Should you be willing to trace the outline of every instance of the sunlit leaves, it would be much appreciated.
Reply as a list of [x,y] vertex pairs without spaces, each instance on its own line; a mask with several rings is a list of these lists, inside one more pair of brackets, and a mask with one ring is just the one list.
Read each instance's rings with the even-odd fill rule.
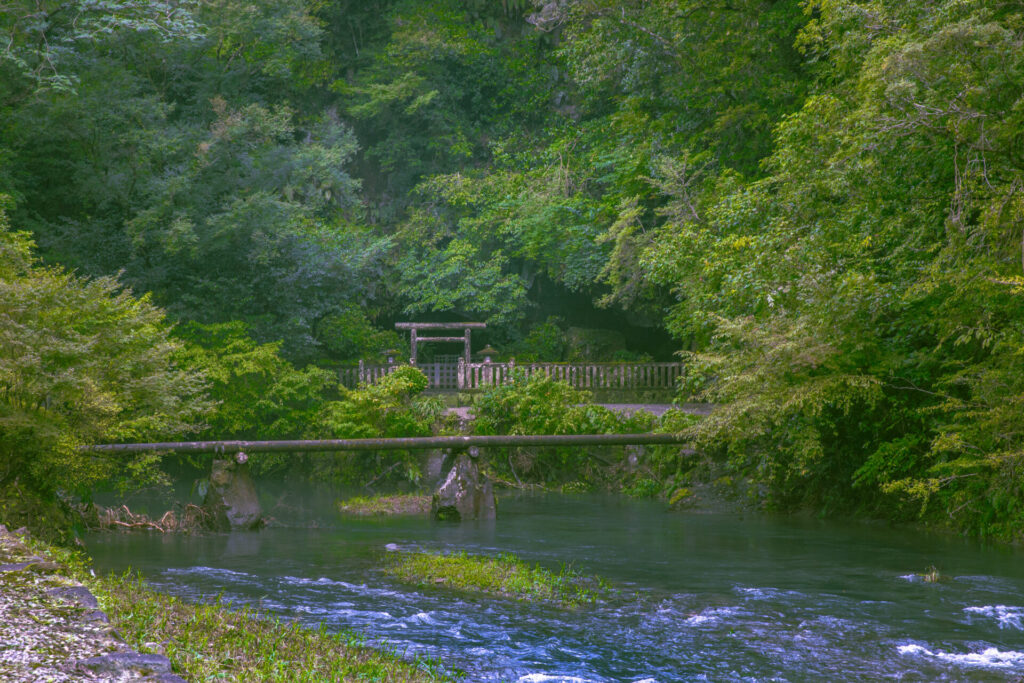
[[251,337],[244,324],[236,322],[216,325],[187,324],[176,330],[176,336],[187,343],[177,354],[178,363],[202,371],[209,381],[209,395],[216,403],[216,409],[209,415],[204,436],[213,439],[247,438],[278,439],[298,438],[306,431],[336,384],[336,379],[331,372],[314,367],[296,369],[279,355],[280,343],[257,344]]
[[[67,2],[24,0],[3,0],[0,5],[0,67],[5,67],[24,80],[22,88],[39,90],[72,91],[78,82],[75,62],[80,56],[80,52],[111,37],[128,33],[149,34],[161,41],[182,40],[196,40],[200,37],[202,28],[195,15],[200,5],[199,0],[74,0]],[[11,95],[0,87],[0,106]]]
[[[171,339],[162,313],[145,298],[135,298],[112,278],[86,280],[58,269],[30,265],[25,235],[8,231],[4,215],[0,213],[0,456],[0,484],[19,479],[33,491],[45,495],[57,490],[86,491],[99,481],[116,478],[122,471],[113,461],[88,455],[77,449],[80,445],[108,441],[156,440],[197,430],[208,406],[202,398],[203,380],[194,370],[181,368],[172,361],[179,344]],[[140,469],[152,476],[152,466]]]
[[692,210],[670,184],[658,188],[673,201],[642,259],[654,281],[672,287],[679,301],[667,320],[670,328],[702,350],[691,356],[691,389],[724,406],[693,432],[754,481],[769,484],[757,495],[774,506],[810,503],[829,509],[860,506],[898,516],[922,516],[984,533],[1010,533],[1020,513],[991,502],[1019,489],[1014,472],[1022,440],[1010,417],[1022,394],[1018,370],[1023,310],[1017,282],[1022,265],[1018,210],[1023,168],[1011,142],[1020,120],[1022,32],[1018,16],[977,3],[950,2],[942,5],[824,2],[812,4],[815,16],[800,42],[821,68],[818,91],[774,129],[774,151],[764,161],[765,179],[703,185]]

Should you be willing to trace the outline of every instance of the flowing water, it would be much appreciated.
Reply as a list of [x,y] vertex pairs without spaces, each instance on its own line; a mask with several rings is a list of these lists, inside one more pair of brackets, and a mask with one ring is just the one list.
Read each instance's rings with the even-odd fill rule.
[[[356,629],[401,651],[437,657],[466,671],[469,681],[861,681],[991,681],[1024,680],[1024,551],[980,546],[957,538],[862,525],[717,513],[666,513],[662,505],[596,497],[541,496],[502,499],[497,523],[446,525],[419,519],[351,520],[323,515],[320,528],[271,528],[258,533],[197,537],[96,534],[86,539],[97,569],[137,568],[162,590],[197,601],[213,594],[337,630]],[[380,573],[379,562],[389,542],[406,549],[494,554],[509,551],[553,569],[564,563],[608,579],[619,593],[605,603],[571,610],[399,585]],[[948,579],[930,584],[916,576],[933,564]]]

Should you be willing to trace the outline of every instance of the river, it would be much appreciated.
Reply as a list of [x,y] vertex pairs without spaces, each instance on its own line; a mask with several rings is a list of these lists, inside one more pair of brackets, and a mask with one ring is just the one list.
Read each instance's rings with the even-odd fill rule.
[[[713,512],[667,513],[661,504],[606,497],[549,495],[502,498],[497,523],[435,524],[422,519],[343,519],[323,512],[298,527],[265,529],[260,533],[202,536],[92,534],[85,540],[98,570],[138,569],[160,590],[195,600],[217,594],[309,623],[363,631],[372,643],[385,641],[399,651],[433,656],[466,671],[468,681],[572,682],[631,681],[1004,681],[1024,677],[1024,550],[985,546],[958,538],[863,524]],[[389,542],[406,549],[494,554],[509,551],[553,569],[564,563],[608,579],[618,590],[606,603],[569,610],[431,589],[412,589],[390,581],[377,567]],[[947,579],[933,583],[922,581],[917,575],[933,564]]]

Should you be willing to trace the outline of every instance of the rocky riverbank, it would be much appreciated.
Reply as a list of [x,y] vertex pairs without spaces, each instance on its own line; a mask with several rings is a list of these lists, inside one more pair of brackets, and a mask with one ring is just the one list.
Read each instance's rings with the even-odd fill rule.
[[107,615],[101,611],[96,598],[89,589],[73,578],[74,571],[65,563],[67,558],[58,557],[30,540],[25,532],[11,532],[0,524],[0,679],[12,683],[47,681],[147,681],[153,683],[186,683],[171,671],[171,662],[164,656],[133,652],[110,625]]
[[448,681],[458,674],[435,660],[418,657],[408,659],[384,646],[367,647],[361,634],[353,632],[333,633],[216,600],[198,605],[153,591],[140,579],[129,575],[94,577],[80,555],[33,540],[23,529],[12,533],[0,524],[0,681],[7,683],[31,683],[77,681],[175,683],[216,680],[241,683],[319,683],[323,681],[365,680],[418,683]]

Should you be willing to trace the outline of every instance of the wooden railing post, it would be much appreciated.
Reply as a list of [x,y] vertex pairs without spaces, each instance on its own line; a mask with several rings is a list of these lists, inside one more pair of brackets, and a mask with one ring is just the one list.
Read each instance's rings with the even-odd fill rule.
[[[478,363],[459,358],[455,364],[424,363],[418,365],[427,377],[431,389],[456,389],[461,392],[478,390],[510,382],[517,367],[521,367],[527,379],[541,372],[552,380],[566,382],[575,389],[618,392],[633,392],[649,390],[670,391],[676,390],[684,373],[683,365],[679,363],[579,362],[555,363],[532,362],[519,366],[513,357],[504,362]],[[370,384],[395,371],[401,365],[395,364],[376,365],[360,360],[357,366],[339,367],[337,371],[340,383],[350,389],[360,383]]]

